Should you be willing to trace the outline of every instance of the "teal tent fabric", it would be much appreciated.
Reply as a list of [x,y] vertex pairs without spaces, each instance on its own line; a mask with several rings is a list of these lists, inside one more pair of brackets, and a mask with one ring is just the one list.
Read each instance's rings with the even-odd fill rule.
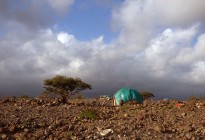
[[120,100],[123,100],[123,103],[125,103],[132,100],[138,101],[139,103],[143,103],[143,98],[137,90],[128,88],[123,88],[121,89],[117,92],[115,93],[114,97],[116,101],[116,105],[120,105]]

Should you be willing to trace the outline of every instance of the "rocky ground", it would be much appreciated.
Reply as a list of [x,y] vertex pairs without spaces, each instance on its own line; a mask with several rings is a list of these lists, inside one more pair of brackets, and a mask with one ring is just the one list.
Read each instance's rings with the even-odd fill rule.
[[133,102],[127,103],[119,107],[112,107],[112,100],[86,99],[74,99],[65,104],[63,104],[57,100],[28,99],[20,98],[16,98],[5,98],[0,100],[0,139],[17,140],[67,140],[71,139],[76,140],[90,140],[94,139],[103,140],[156,140],[205,140],[205,100],[194,100],[184,101],[183,104],[179,104],[176,100],[156,100],[158,101],[150,100],[146,100],[142,106]]

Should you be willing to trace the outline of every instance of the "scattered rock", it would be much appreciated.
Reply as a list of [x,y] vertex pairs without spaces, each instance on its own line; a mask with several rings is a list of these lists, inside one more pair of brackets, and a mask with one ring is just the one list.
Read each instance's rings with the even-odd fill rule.
[[112,129],[106,129],[102,130],[100,129],[98,130],[100,135],[102,136],[106,136],[114,132],[113,131]]
[[16,128],[16,127],[17,126],[14,125],[10,126],[8,130],[11,132],[14,132]]
[[4,139],[6,139],[7,135],[6,134],[2,134],[1,138]]
[[[58,100],[55,99],[50,101],[41,99],[21,99],[16,98],[12,99],[0,99],[0,139],[44,139],[55,140],[60,139],[67,140],[71,139],[75,140],[86,139],[165,139],[188,139],[192,140],[203,139],[205,136],[205,121],[204,117],[205,111],[205,101],[185,102],[183,107],[176,107],[177,101],[173,100],[159,101],[146,100],[143,105],[139,105],[132,103],[121,106],[115,107],[112,106],[112,101],[108,100],[104,101],[96,99],[70,100],[69,103],[63,104]],[[80,113],[85,110],[95,110],[98,116],[96,119],[89,119],[92,118],[92,114],[86,114],[88,119],[82,119],[81,120]]]
[[191,133],[187,133],[185,136],[187,137],[185,138],[191,139],[192,138],[192,134]]
[[4,129],[3,127],[0,127],[0,133],[3,133]]

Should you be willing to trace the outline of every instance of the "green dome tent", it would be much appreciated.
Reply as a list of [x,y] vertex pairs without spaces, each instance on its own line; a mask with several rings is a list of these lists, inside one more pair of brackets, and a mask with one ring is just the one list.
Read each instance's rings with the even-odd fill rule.
[[116,92],[114,96],[116,105],[120,105],[120,100],[123,100],[123,103],[125,103],[132,100],[138,101],[139,103],[143,103],[143,98],[138,91],[137,91],[133,89],[127,88],[123,88],[121,89],[117,92]]

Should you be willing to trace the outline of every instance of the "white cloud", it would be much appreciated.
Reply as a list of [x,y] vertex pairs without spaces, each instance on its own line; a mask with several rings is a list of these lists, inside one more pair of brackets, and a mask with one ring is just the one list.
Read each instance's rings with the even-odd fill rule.
[[67,34],[67,33],[62,32],[57,35],[57,39],[63,44],[68,47],[69,46],[73,45],[76,41],[75,37],[72,35]]
[[[156,38],[150,41],[150,45],[145,49],[145,62],[149,65],[150,65],[151,70],[155,71],[155,75],[156,74],[160,73],[160,75],[165,74],[168,69],[170,71],[175,64],[177,58],[180,62],[182,59],[183,58],[178,59],[178,57],[184,57],[182,54],[182,52],[187,51],[185,50],[190,49],[192,40],[195,36],[198,30],[197,25],[196,25],[186,29],[174,29],[176,30],[171,29],[167,29],[160,35]],[[182,65],[184,64],[182,63],[181,63]]]
[[128,50],[132,52],[138,51],[142,49],[146,46],[151,34],[153,32],[150,27],[152,24],[151,20],[153,20],[152,17],[153,19],[152,13],[149,13],[148,9],[149,8],[145,6],[150,4],[150,2],[148,1],[132,0],[128,0],[123,3],[121,7],[113,11],[113,26],[114,28],[118,28],[121,32],[118,40],[120,44]]
[[205,23],[204,12],[205,14],[205,5],[203,0],[197,0],[199,1],[191,0],[188,1],[184,0],[170,0],[166,1],[162,0],[126,0],[121,6],[113,10],[113,28],[120,30],[120,34],[118,40],[121,45],[125,47],[131,51],[138,51],[144,49],[148,45],[147,42],[163,30],[168,27],[188,27],[194,24],[199,23]]
[[205,81],[205,61],[200,61],[195,63],[194,63],[192,67],[192,71],[186,75],[185,74],[184,80],[185,80],[192,83],[197,84],[203,85]]
[[[203,0],[188,0],[190,1],[184,0],[170,0],[166,1],[162,0],[153,0],[153,6],[157,12],[156,14],[159,14],[159,20],[163,22],[163,24],[170,25],[177,25],[177,26],[181,25],[185,25],[194,23],[197,21],[205,21],[205,17],[203,16],[205,12],[205,5]],[[154,12],[152,11],[151,11],[149,12]]]
[[6,28],[3,26],[7,26],[8,23],[16,25],[19,24],[26,27],[31,30],[35,31],[44,28],[44,29],[49,28],[55,24],[56,16],[63,15],[61,14],[66,14],[71,5],[76,1],[74,0],[37,0],[39,1],[33,0],[17,0],[19,1],[13,0],[1,0],[0,3],[0,18],[1,28]]
[[[117,27],[120,31],[118,42],[124,52],[135,54],[135,62],[128,60],[144,71],[143,77],[149,74],[148,81],[155,79],[155,83],[162,82],[160,88],[165,87],[170,90],[174,90],[167,83],[176,83],[181,86],[175,86],[178,91],[183,91],[183,90],[187,83],[195,85],[195,80],[193,80],[194,75],[192,71],[196,71],[194,67],[200,62],[205,60],[203,52],[204,48],[204,38],[203,31],[205,20],[203,15],[205,12],[204,8],[205,4],[202,0],[197,1],[191,0],[188,2],[184,0],[170,0],[166,1],[160,0],[147,0],[143,1],[139,0],[126,0],[120,7],[114,10],[113,15],[113,24],[115,28]],[[204,81],[200,77],[199,81]],[[203,74],[199,76],[204,78]],[[200,67],[200,73],[202,72]],[[188,77],[190,78],[183,78]]]
[[[92,40],[84,41],[79,41],[76,36],[65,31],[56,31],[54,32],[51,25],[41,26],[35,30],[30,30],[27,25],[33,25],[29,22],[20,22],[18,16],[12,19],[6,27],[7,31],[0,38],[0,79],[1,77],[0,88],[2,89],[15,92],[25,88],[25,84],[31,82],[28,86],[28,89],[37,83],[38,88],[42,86],[40,82],[45,78],[58,74],[61,74],[69,76],[78,77],[93,85],[94,90],[104,92],[109,91],[112,93],[116,90],[124,86],[135,88],[139,90],[149,90],[162,97],[166,92],[166,96],[172,96],[173,92],[181,96],[191,94],[193,90],[202,93],[204,89],[203,85],[205,77],[204,73],[205,69],[205,57],[204,53],[205,49],[204,16],[204,2],[201,0],[196,1],[174,0],[163,1],[161,0],[125,0],[121,6],[113,10],[113,24],[120,32],[118,37],[108,44],[104,42],[104,35],[98,37]],[[65,12],[69,6],[75,1],[69,0],[56,1],[46,0],[43,2],[49,2],[53,8],[59,12]],[[19,88],[13,88],[6,89],[8,83]],[[42,25],[44,20],[39,20],[35,25]],[[37,16],[36,19],[43,19],[36,14],[34,9],[33,14]],[[0,14],[0,19],[5,18]],[[8,14],[5,8],[3,12]]]
[[67,11],[68,10],[68,6],[69,7],[73,4],[75,0],[48,0],[49,4],[55,9],[59,12],[63,13]]

